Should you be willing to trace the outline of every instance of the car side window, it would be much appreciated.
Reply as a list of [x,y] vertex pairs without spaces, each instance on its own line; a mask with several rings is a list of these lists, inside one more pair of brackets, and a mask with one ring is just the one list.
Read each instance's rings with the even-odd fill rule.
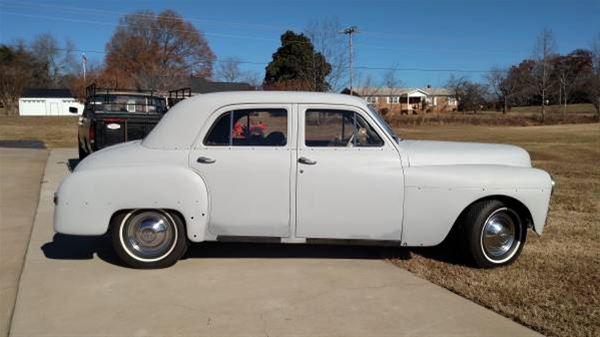
[[227,112],[218,117],[211,127],[204,140],[204,145],[211,146],[285,146],[287,143],[287,111],[284,109],[242,109]]
[[379,147],[383,146],[383,140],[361,115],[352,111],[338,110],[314,109],[310,109],[306,111],[305,120],[305,145],[309,147]]

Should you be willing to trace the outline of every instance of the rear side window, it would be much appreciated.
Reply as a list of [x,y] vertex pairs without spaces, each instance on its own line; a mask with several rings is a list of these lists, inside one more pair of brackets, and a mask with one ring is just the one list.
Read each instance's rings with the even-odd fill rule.
[[338,110],[330,110],[310,109],[306,111],[305,120],[305,145],[309,147],[379,147],[383,146],[383,141],[380,137],[362,116],[352,111]]
[[285,146],[287,143],[287,111],[284,109],[244,109],[230,111],[223,114],[214,122],[204,140],[204,145],[211,146]]

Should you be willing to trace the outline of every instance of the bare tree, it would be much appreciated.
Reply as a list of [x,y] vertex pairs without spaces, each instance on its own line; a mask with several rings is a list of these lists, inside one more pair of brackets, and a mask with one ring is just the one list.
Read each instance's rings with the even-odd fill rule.
[[57,40],[49,33],[45,33],[36,37],[31,46],[31,51],[34,57],[41,63],[46,65],[51,84],[58,82],[58,77],[61,70],[60,59],[60,47]]
[[0,45],[0,105],[4,107],[7,114],[14,114],[17,112],[18,100],[23,91],[26,87],[33,86],[41,87],[49,85],[46,72],[47,70],[46,64],[40,63],[38,59],[31,54],[24,42],[20,41],[14,46]]
[[467,110],[471,111],[475,114],[479,111],[485,106],[486,102],[486,90],[485,86],[479,83],[467,81],[464,84],[464,95],[461,102],[459,102],[459,106],[462,110],[467,111]]
[[330,84],[332,90],[339,91],[345,83],[348,65],[347,41],[344,37],[344,35],[339,33],[343,28],[338,18],[327,18],[318,20],[311,21],[308,26],[304,29],[305,34],[310,38],[316,50],[323,55],[332,68],[331,73],[326,77],[326,81]]
[[[382,86],[386,88],[389,99],[389,107],[390,111],[392,110],[393,98],[399,95],[400,91],[400,87],[402,87],[402,81],[398,79],[396,75],[396,70],[393,68],[391,68],[383,74],[383,81]],[[401,104],[400,99],[398,99],[398,104]]]
[[157,14],[151,11],[139,11],[126,15],[120,19],[119,24],[106,46],[105,69],[106,76],[113,79],[120,86],[132,86],[148,89],[169,89],[178,78],[192,76],[204,78],[212,75],[213,61],[215,57],[203,33],[196,29],[191,22],[186,21],[178,14],[172,10],[165,10]]
[[600,32],[594,38],[591,44],[590,49],[592,56],[592,72],[588,76],[585,86],[588,98],[592,103],[596,110],[597,116],[598,121],[600,121]]
[[262,81],[261,74],[260,76],[257,72],[247,71],[249,72],[244,72],[244,74],[242,78],[241,77],[241,81],[249,84],[256,90],[261,90],[262,88]]
[[453,98],[457,101],[459,110],[464,111],[461,105],[465,98],[466,92],[466,84],[468,83],[467,79],[463,76],[457,76],[451,73],[450,77],[446,83],[446,87],[450,92]]
[[502,111],[505,115],[508,111],[510,102],[513,96],[517,94],[519,90],[519,85],[514,76],[510,76],[508,71],[506,69],[502,69],[498,67],[493,67],[485,77],[489,88],[492,92],[498,101],[502,103]]
[[236,82],[241,80],[244,75],[240,68],[241,60],[236,57],[229,57],[231,58],[226,58],[220,61],[217,68],[216,75],[217,79],[228,82]]
[[586,75],[592,73],[592,55],[591,51],[580,49],[578,49],[567,55],[563,56],[559,56],[555,58],[554,62],[556,81],[558,82],[559,100],[558,98],[559,104],[563,104],[563,117],[566,117],[566,113],[568,101],[573,91],[577,89],[582,84],[585,79]]
[[546,110],[545,109],[549,91],[553,85],[552,80],[553,64],[552,60],[555,56],[555,51],[556,45],[552,31],[548,28],[545,28],[538,37],[534,46],[533,53],[533,57],[536,62],[533,70],[532,83],[538,93],[541,97],[541,122],[544,123]]
[[381,92],[381,88],[377,84],[371,74],[357,74],[356,76],[359,86],[354,88],[354,91],[361,90],[357,93],[363,97],[378,96]]

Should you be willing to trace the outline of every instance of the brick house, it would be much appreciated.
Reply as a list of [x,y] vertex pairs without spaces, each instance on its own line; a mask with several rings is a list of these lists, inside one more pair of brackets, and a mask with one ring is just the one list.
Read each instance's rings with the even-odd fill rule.
[[[362,97],[375,107],[378,110],[386,110],[391,113],[414,114],[429,112],[443,112],[456,111],[457,107],[457,102],[449,90],[445,88],[433,88],[429,86],[423,89],[417,88],[379,88],[375,87],[371,88],[362,87],[354,88],[354,95]],[[349,95],[350,89],[346,88],[341,92]]]

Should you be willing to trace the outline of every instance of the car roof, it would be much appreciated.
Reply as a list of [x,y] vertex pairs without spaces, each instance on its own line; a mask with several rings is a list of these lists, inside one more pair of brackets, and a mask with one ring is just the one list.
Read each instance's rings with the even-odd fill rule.
[[367,110],[367,102],[361,98],[343,94],[308,92],[286,91],[235,91],[204,94],[194,96],[181,101],[171,108],[147,137],[143,140],[143,145],[150,148],[165,149],[186,149],[191,146],[198,132],[204,123],[215,110],[231,105],[242,104],[328,104],[356,106]]
[[351,101],[355,103],[360,103],[365,101],[361,98],[343,94],[316,92],[292,91],[231,91],[227,92],[221,92],[196,95],[189,99],[191,101],[195,100],[204,101],[214,101],[236,103],[242,101],[266,103],[307,103],[324,102],[337,104]]

